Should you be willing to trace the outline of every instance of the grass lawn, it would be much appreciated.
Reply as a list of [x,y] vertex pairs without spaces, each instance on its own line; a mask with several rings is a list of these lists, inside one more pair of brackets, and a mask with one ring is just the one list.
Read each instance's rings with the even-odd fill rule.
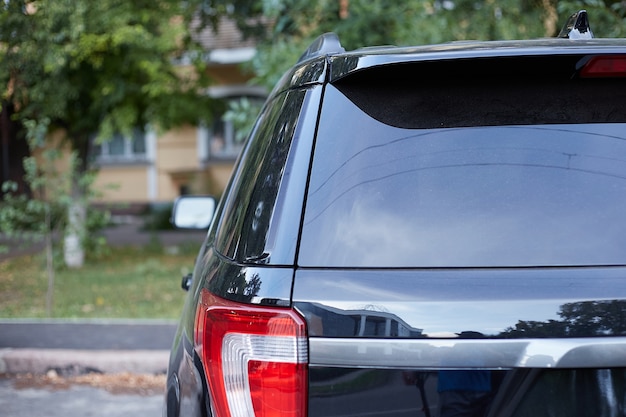
[[[96,261],[90,261],[81,270],[57,269],[55,276],[54,299],[51,318],[112,318],[173,319],[179,316],[186,293],[180,287],[181,277],[192,270],[197,248],[183,248],[179,254],[169,254],[159,250],[126,247],[122,248],[111,248],[110,254]],[[41,255],[30,255],[0,261],[0,318],[47,318],[46,309],[47,276],[45,269],[45,258]]]

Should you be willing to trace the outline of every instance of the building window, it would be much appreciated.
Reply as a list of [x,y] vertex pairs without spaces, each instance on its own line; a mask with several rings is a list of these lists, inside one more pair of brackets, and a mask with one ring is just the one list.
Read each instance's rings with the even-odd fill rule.
[[215,114],[215,118],[208,128],[208,159],[229,160],[236,159],[243,147],[244,143],[252,128],[255,120],[264,102],[264,98],[256,96],[235,96],[224,98],[225,106],[224,110]]
[[140,129],[134,129],[131,137],[120,134],[116,134],[110,139],[94,144],[94,154],[97,162],[102,163],[135,162],[142,162],[147,160],[146,143],[146,139],[145,132]]

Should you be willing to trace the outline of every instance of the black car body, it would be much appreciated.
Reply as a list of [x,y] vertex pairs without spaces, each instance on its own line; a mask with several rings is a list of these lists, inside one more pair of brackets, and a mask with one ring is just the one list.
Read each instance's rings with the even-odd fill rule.
[[573,26],[580,39],[561,38],[512,42],[464,42],[412,48],[374,48],[345,52],[332,34],[321,37],[275,88],[264,107],[218,208],[198,258],[170,360],[164,416],[247,416],[613,416],[626,414],[626,39],[590,39],[585,27]]

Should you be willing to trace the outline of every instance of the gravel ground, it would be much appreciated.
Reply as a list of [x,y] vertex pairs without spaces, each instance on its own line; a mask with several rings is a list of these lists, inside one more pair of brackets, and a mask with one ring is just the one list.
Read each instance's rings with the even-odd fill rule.
[[81,375],[66,377],[60,376],[54,371],[50,371],[45,375],[22,374],[13,376],[14,388],[19,390],[32,388],[36,389],[59,390],[65,390],[75,386],[88,386],[103,389],[112,394],[128,394],[148,396],[153,395],[161,395],[164,391],[166,375],[148,375],[128,373],[110,374],[92,373]]

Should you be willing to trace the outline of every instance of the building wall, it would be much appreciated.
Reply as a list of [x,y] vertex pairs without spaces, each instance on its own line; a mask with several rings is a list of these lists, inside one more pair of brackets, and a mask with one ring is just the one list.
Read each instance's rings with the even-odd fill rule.
[[157,137],[156,133],[150,132],[146,135],[147,161],[127,164],[121,163],[101,165],[95,186],[103,193],[97,202],[106,203],[116,203],[120,202],[145,204],[171,201],[180,195],[181,187],[185,185],[187,181],[186,176],[179,175],[186,171],[194,171],[198,169],[197,154],[197,127],[187,126],[166,132]]
[[120,164],[106,164],[101,166],[94,186],[102,195],[95,200],[99,203],[108,204],[126,203],[136,205],[171,202],[183,193],[221,195],[231,175],[234,161],[217,161],[209,163],[203,159],[202,144],[206,139],[200,128],[193,126],[186,126],[162,133],[158,138],[155,133],[149,133],[147,139],[147,159],[146,163]]
[[130,165],[106,166],[102,167],[97,177],[94,188],[103,194],[95,200],[99,202],[103,202],[115,204],[120,203],[145,203],[149,202],[148,193],[148,171],[149,167],[145,164],[139,165]]
[[218,197],[222,194],[227,185],[234,167],[234,162],[224,162],[217,164],[213,164],[206,168],[205,182],[202,185],[203,194],[209,194]]
[[156,140],[156,158],[155,162],[157,178],[157,194],[155,197],[157,201],[171,201],[188,189],[193,178],[199,167],[198,158],[198,140],[197,127],[193,126],[186,126],[167,132]]
[[[124,203],[141,206],[150,204],[171,202],[183,193],[221,195],[228,182],[233,169],[235,154],[227,157],[213,155],[209,142],[210,135],[206,126],[193,126],[189,125],[157,134],[151,131],[146,138],[146,161],[132,165],[124,164],[101,165],[96,184],[104,194],[96,202],[105,204]],[[250,75],[242,71],[238,62],[228,62],[209,66],[209,75],[216,81],[217,87],[209,90],[208,94],[219,99],[240,95],[264,96],[265,92],[261,89],[245,85]],[[228,54],[222,51],[220,57],[228,61]]]

